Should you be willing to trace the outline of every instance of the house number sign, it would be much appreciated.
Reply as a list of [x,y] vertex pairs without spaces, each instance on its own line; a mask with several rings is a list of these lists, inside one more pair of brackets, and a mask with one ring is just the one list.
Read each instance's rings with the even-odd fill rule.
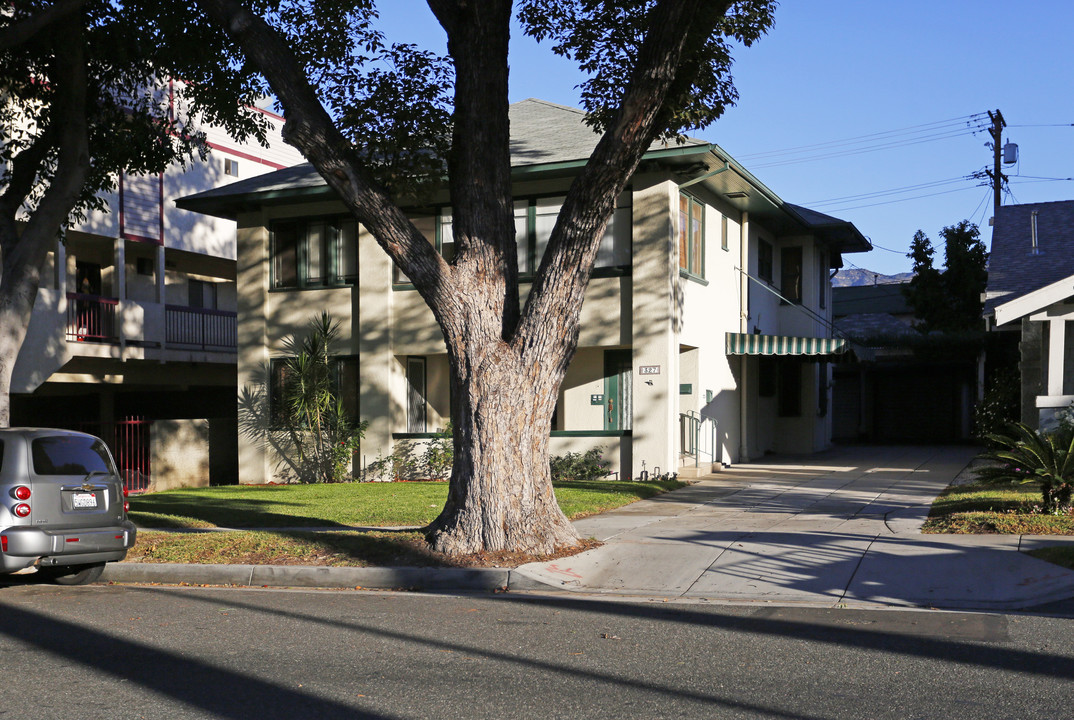
[[639,375],[660,375],[660,365],[644,365],[639,367],[638,371]]

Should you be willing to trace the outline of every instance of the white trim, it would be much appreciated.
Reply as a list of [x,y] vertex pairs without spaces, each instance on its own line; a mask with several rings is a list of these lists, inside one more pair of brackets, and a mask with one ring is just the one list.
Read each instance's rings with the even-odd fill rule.
[[1074,274],[1051,284],[997,306],[994,311],[997,326],[1013,321],[1074,296]]
[[1036,397],[1036,408],[1067,407],[1074,403],[1074,395],[1044,395]]

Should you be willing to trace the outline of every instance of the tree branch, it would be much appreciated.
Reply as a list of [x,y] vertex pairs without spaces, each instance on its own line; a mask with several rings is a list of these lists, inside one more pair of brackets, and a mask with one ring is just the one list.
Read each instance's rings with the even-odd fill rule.
[[85,0],[61,0],[54,5],[12,25],[0,29],[0,51],[5,51],[27,42],[37,34],[54,23],[64,19],[71,13],[81,8]]
[[447,292],[450,269],[431,245],[385,192],[376,185],[324,109],[304,71],[284,37],[260,17],[236,0],[197,0],[197,4],[242,50],[250,64],[265,76],[285,110],[284,139],[303,153],[356,217],[372,234],[392,259],[414,283],[434,312],[438,312],[438,293]]
[[41,168],[56,140],[55,125],[50,124],[43,132],[38,135],[30,145],[12,159],[11,170],[7,187],[0,196],[0,219],[13,221],[16,213],[26,200],[34,188]]
[[583,170],[572,183],[541,263],[519,325],[518,343],[530,345],[550,321],[576,331],[584,294],[590,278],[601,238],[614,209],[616,200],[637,168],[643,155],[662,130],[660,122],[669,101],[691,82],[683,73],[684,54],[688,45],[708,37],[732,3],[728,0],[661,0],[653,8],[647,22],[648,31],[641,47],[631,80],[613,122],[601,138]]

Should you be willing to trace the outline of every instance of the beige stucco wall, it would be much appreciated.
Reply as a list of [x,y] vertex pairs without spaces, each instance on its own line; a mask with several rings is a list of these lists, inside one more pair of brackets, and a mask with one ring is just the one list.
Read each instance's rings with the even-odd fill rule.
[[208,420],[155,420],[152,425],[150,436],[151,468],[152,479],[149,491],[159,491],[181,487],[207,487],[210,481],[210,429]]

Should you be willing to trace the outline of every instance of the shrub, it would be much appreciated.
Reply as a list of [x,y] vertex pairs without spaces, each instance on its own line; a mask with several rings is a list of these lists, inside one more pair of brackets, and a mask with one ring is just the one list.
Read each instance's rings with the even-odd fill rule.
[[1017,419],[1019,410],[1020,390],[1020,378],[1016,368],[1006,368],[996,373],[986,388],[982,402],[974,408],[974,436],[983,439],[995,434],[1001,434],[1006,427]]
[[582,453],[570,452],[562,456],[552,456],[550,460],[550,468],[553,481],[571,480],[578,481],[585,481],[598,480],[610,475],[609,467],[610,463],[602,458],[603,448],[597,447]]
[[994,448],[983,453],[979,457],[992,463],[979,469],[976,476],[984,482],[1017,482],[1022,483],[1037,482],[1041,484],[1042,512],[1059,514],[1067,511],[1071,505],[1071,497],[1074,490],[1074,424],[1067,419],[1061,419],[1059,427],[1051,432],[1039,432],[1022,423],[1008,424],[1009,434],[989,434],[988,439]]
[[381,455],[366,467],[362,477],[363,481],[443,480],[449,476],[453,462],[452,428],[449,422],[447,428],[441,430],[426,443],[423,450],[414,442],[407,440],[398,441],[394,446],[392,454],[386,457]]

